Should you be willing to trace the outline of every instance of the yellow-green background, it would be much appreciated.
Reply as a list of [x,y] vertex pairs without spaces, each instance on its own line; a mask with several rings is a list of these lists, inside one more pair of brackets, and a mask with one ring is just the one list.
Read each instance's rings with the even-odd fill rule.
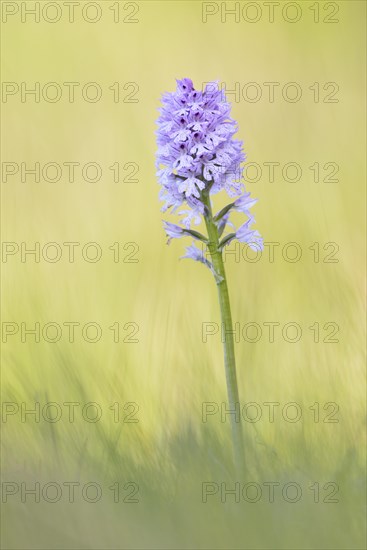
[[[100,503],[24,504],[15,496],[3,508],[3,548],[363,548],[364,428],[363,310],[365,225],[364,164],[365,2],[339,2],[339,24],[312,23],[311,2],[300,2],[304,18],[294,25],[283,21],[279,13],[272,25],[264,18],[257,24],[221,22],[218,15],[201,22],[201,1],[139,2],[138,24],[112,23],[111,2],[102,2],[103,19],[94,25],[83,22],[77,9],[75,23],[21,23],[18,15],[2,26],[2,81],[99,83],[104,87],[101,102],[89,104],[77,97],[75,103],[20,102],[18,94],[2,104],[3,125],[2,160],[17,162],[99,162],[105,174],[95,185],[84,181],[48,183],[21,182],[17,176],[2,184],[2,240],[20,242],[100,242],[105,255],[97,265],[83,262],[78,254],[75,263],[20,262],[19,255],[2,264],[2,320],[18,322],[98,322],[105,331],[100,342],[91,345],[77,338],[75,343],[21,343],[18,335],[2,346],[2,400],[17,402],[100,402],[105,416],[97,425],[84,422],[22,423],[17,415],[2,425],[2,481],[99,481],[106,488],[115,481],[136,481],[140,486],[140,504],[112,504],[109,490]],[[201,501],[201,482],[227,480],[231,457],[230,427],[215,417],[206,424],[201,423],[201,402],[226,400],[221,342],[218,335],[202,343],[202,322],[219,322],[216,288],[209,272],[195,262],[179,262],[185,243],[177,241],[166,247],[154,168],[156,111],[161,93],[175,88],[175,78],[191,77],[196,85],[217,79],[233,87],[235,82],[299,82],[304,97],[296,104],[285,102],[277,90],[275,102],[233,103],[233,112],[249,161],[299,162],[304,174],[298,183],[262,180],[247,187],[259,200],[254,210],[259,231],[267,242],[299,242],[304,254],[299,263],[286,263],[278,250],[274,264],[263,258],[257,263],[226,261],[234,322],[299,322],[304,336],[294,345],[279,338],[271,345],[264,335],[257,345],[242,341],[236,345],[241,402],[298,401],[304,412],[303,421],[293,424],[281,420],[244,425],[249,481],[299,481],[306,496],[294,506],[278,499],[275,504],[222,504],[218,497],[205,506]],[[107,408],[115,402],[136,401],[140,407],[138,424],[114,424]],[[314,504],[310,498],[310,483],[336,481],[340,487],[338,504]],[[139,344],[113,344],[109,328],[115,321],[139,324]],[[309,326],[315,322],[340,324],[339,344],[314,344]],[[108,87],[116,81],[139,83],[138,104],[114,103]],[[314,423],[308,407],[316,401],[339,403],[338,424]],[[137,242],[139,263],[113,263],[107,247],[116,242]],[[108,167],[117,161],[139,164],[139,182],[114,184]],[[338,183],[314,183],[309,167],[315,162],[340,164]],[[338,103],[314,103],[309,85],[333,81],[339,83]],[[314,263],[309,245],[338,242],[338,263]]]

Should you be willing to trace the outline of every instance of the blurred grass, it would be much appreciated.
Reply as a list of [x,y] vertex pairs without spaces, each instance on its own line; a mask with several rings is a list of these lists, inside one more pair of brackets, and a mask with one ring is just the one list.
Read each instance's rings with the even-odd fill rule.
[[[33,104],[10,100],[2,110],[7,139],[2,146],[3,160],[21,162],[99,161],[108,177],[97,183],[23,183],[15,181],[3,185],[2,241],[102,243],[105,254],[99,263],[22,263],[14,257],[2,266],[2,319],[18,322],[99,322],[105,333],[96,345],[80,341],[22,345],[15,336],[2,346],[2,400],[19,402],[100,402],[104,415],[100,423],[90,424],[77,417],[75,423],[22,423],[15,416],[2,426],[2,481],[96,480],[107,487],[117,480],[139,482],[141,501],[138,505],[111,504],[111,495],[99,503],[22,504],[17,498],[3,506],[5,548],[364,548],[364,457],[365,433],[363,277],[365,261],[364,150],[364,3],[340,2],[340,25],[289,24],[202,24],[200,2],[143,2],[138,25],[30,24],[3,24],[3,81],[98,81],[106,88],[114,82],[137,81],[140,87],[138,104],[114,104],[109,97],[97,104]],[[264,258],[253,264],[228,257],[227,266],[234,322],[298,322],[303,328],[303,339],[292,345],[278,338],[272,345],[263,337],[257,345],[240,341],[236,346],[241,401],[299,403],[305,416],[302,422],[244,423],[249,481],[298,481],[310,497],[309,484],[315,481],[340,483],[339,504],[315,504],[306,498],[294,505],[279,501],[274,504],[221,503],[218,498],[205,505],[200,501],[202,481],[232,482],[229,424],[214,419],[201,423],[201,402],[226,400],[220,336],[201,342],[202,322],[220,322],[215,287],[210,275],[201,266],[179,260],[185,245],[179,241],[167,248],[161,224],[154,165],[154,124],[160,93],[174,88],[174,78],[188,76],[198,83],[216,79],[229,83],[255,81],[300,82],[305,91],[314,81],[340,83],[339,104],[313,104],[309,94],[296,105],[284,102],[234,103],[233,110],[249,161],[299,162],[304,170],[302,181],[295,183],[260,181],[247,187],[260,199],[255,208],[257,227],[266,241],[299,242],[304,253],[300,263],[283,262],[279,253],[274,264]],[[118,161],[139,163],[139,184],[113,184],[107,167]],[[340,163],[340,183],[314,183],[307,168],[316,161]],[[113,263],[108,248],[114,241],[139,243],[139,264]],[[113,344],[109,328],[114,322],[136,322],[139,326],[139,344]],[[114,402],[135,401],[140,407],[138,424],[114,423],[108,407]],[[339,344],[313,343],[309,328],[314,322],[340,324]],[[315,243],[337,242],[340,248],[338,264],[314,263],[308,247]],[[315,402],[340,404],[338,424],[314,423],[308,407]]]

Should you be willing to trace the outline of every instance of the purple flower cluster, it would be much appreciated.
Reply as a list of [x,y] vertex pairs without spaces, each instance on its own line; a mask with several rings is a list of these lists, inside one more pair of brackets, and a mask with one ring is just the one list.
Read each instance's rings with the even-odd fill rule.
[[164,201],[163,212],[170,208],[174,211],[186,203],[190,210],[179,211],[184,215],[182,222],[186,229],[166,222],[166,233],[171,238],[191,235],[197,238],[190,229],[192,223],[199,224],[202,216],[206,216],[202,193],[215,193],[224,189],[231,198],[240,197],[214,216],[220,235],[228,222],[230,211],[235,210],[245,213],[249,218],[237,231],[224,237],[222,242],[224,246],[235,238],[249,244],[257,249],[262,248],[262,240],[258,232],[248,229],[255,219],[249,214],[249,209],[256,201],[246,192],[243,185],[241,164],[245,159],[242,141],[232,138],[237,131],[237,124],[230,116],[231,107],[216,82],[208,83],[204,91],[195,90],[191,80],[186,78],[177,81],[176,92],[163,94],[158,122],[157,141],[158,145],[157,158],[158,178],[162,187],[160,197]]

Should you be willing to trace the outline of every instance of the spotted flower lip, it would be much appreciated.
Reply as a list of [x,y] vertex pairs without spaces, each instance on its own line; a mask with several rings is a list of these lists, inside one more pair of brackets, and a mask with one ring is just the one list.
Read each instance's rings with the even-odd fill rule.
[[[187,214],[182,221],[185,229],[165,221],[165,229],[169,240],[187,235],[192,223],[198,224],[205,211],[203,198],[205,194],[209,196],[224,190],[234,200],[214,217],[220,234],[223,235],[227,225],[234,227],[229,218],[232,210],[245,214],[253,224],[253,219],[250,215],[250,209],[257,201],[244,188],[241,165],[246,160],[242,141],[233,138],[237,131],[237,123],[230,115],[231,108],[217,82],[208,82],[203,91],[196,90],[190,78],[177,79],[177,91],[163,94],[158,121],[157,140],[158,147],[156,156],[157,176],[161,187],[160,198],[163,202],[162,211],[170,209],[174,212],[185,204],[192,211],[183,211]],[[239,229],[223,236],[222,245],[226,245],[235,238],[246,243],[250,234],[257,239],[257,244],[262,246],[262,238],[254,231],[245,229],[246,222]]]

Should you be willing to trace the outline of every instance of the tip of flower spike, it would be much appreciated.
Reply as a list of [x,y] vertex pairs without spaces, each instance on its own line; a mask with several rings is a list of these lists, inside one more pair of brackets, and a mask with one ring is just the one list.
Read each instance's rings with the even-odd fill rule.
[[178,90],[182,91],[184,93],[188,93],[192,91],[194,87],[193,84],[192,80],[188,78],[184,78],[180,80],[178,79],[176,79],[177,85]]

